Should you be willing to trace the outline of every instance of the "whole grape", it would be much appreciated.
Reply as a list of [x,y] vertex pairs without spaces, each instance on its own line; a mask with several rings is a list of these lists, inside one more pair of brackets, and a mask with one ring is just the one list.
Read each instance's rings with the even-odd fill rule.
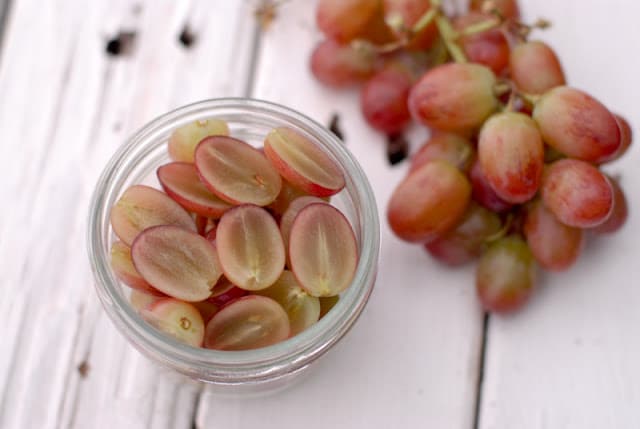
[[407,105],[407,101],[412,84],[411,74],[402,66],[397,64],[389,66],[377,73],[363,85],[360,98],[361,109],[366,120],[372,127],[387,134],[394,134],[399,132],[410,122],[411,118]]
[[541,94],[555,87],[565,85],[566,81],[564,73],[558,57],[550,46],[543,42],[539,41],[529,41],[518,45],[512,50],[509,65],[512,80],[521,91],[532,94]]

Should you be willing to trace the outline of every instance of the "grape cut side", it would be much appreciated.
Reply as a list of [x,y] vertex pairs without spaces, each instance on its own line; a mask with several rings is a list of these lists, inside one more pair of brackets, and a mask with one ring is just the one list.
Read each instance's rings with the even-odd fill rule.
[[195,232],[196,228],[195,222],[187,211],[164,193],[148,186],[140,185],[134,185],[127,189],[113,207],[110,216],[111,225],[115,234],[126,244],[130,246],[138,234],[145,229],[153,226],[164,225],[176,225]]
[[272,130],[267,136],[264,143],[265,154],[280,173],[289,183],[311,195],[321,197],[331,196],[344,188],[345,184],[344,176],[338,165],[321,149],[305,136],[287,127],[279,127]]
[[226,212],[220,220],[217,228],[216,241],[222,268],[227,279],[242,289],[253,291],[266,288],[274,283],[282,273],[285,263],[285,250],[283,240],[275,220],[264,208],[249,204],[236,207]]
[[195,165],[201,179],[207,188],[224,201],[234,204],[252,203],[261,206],[265,206],[273,202],[280,192],[282,184],[281,176],[261,152],[244,142],[230,137],[215,136],[204,139],[197,147],[195,153]]
[[225,136],[229,134],[229,129],[227,123],[218,119],[205,119],[195,121],[185,125],[175,130],[170,137],[168,145],[168,151],[171,158],[175,161],[189,162],[190,163],[194,162],[194,152],[196,147],[204,138],[214,135],[223,135]]
[[286,312],[277,302],[270,298],[256,295],[252,295],[236,300],[223,308],[207,323],[204,344],[205,348],[220,350],[245,350],[265,347],[284,340],[289,337],[290,329],[289,320]]
[[166,294],[178,299],[190,302],[201,301],[211,296],[211,290],[217,283],[222,273],[218,259],[216,248],[204,238],[197,234],[179,227],[171,226],[158,226],[144,230],[136,239],[132,247],[132,259],[137,270],[145,280],[157,289]]
[[149,323],[157,329],[167,334],[177,340],[194,347],[201,347],[204,339],[205,327],[203,319],[197,308],[190,304],[176,299],[166,298],[151,303],[146,309],[141,310],[142,317]]
[[280,221],[280,230],[286,250],[287,248],[288,250],[291,227],[295,218],[303,208],[313,203],[325,203],[325,201],[317,197],[309,196],[303,196],[293,200],[283,215]]
[[289,257],[292,270],[298,282],[310,295],[318,297],[337,295],[349,286],[354,276],[358,261],[358,252],[356,238],[349,222],[341,212],[332,206],[324,203],[313,203],[303,208],[295,218],[291,228],[289,240]]
[[202,182],[194,165],[190,163],[178,162],[174,162],[162,166],[157,169],[157,176],[163,188],[168,195],[186,209],[199,215],[204,217],[219,218],[227,210],[232,207],[230,204],[222,200],[210,191]]
[[145,281],[135,268],[131,256],[130,248],[120,241],[116,241],[111,245],[110,258],[110,264],[112,269],[118,278],[129,287],[151,295],[160,296],[164,296],[164,294],[153,288],[149,283]]

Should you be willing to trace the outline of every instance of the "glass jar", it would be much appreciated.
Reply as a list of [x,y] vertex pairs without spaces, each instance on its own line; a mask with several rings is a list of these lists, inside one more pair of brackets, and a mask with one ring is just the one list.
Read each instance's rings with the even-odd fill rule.
[[[121,147],[108,163],[96,186],[90,208],[88,227],[88,250],[98,295],[107,313],[117,327],[139,351],[152,360],[194,379],[227,386],[247,386],[260,387],[286,384],[326,352],[347,333],[364,308],[373,288],[377,271],[380,239],[378,214],[373,192],[365,175],[355,158],[335,135],[308,117],[280,105],[258,100],[226,98],[199,102],[177,109],[159,117],[142,128]],[[270,130],[279,126],[288,126],[307,136],[328,154],[342,169],[346,182],[345,188],[332,198],[332,203],[346,215],[353,227],[359,248],[359,261],[351,286],[344,291],[335,307],[317,323],[290,339],[268,347],[245,351],[219,351],[191,347],[176,341],[152,327],[139,316],[128,300],[129,289],[118,281],[109,265],[109,250],[114,237],[109,220],[110,209],[125,189],[134,184],[144,183],[160,189],[155,174],[156,167],[168,162],[167,141],[173,130],[188,123],[205,118],[218,118],[227,122],[232,136],[259,147]]]

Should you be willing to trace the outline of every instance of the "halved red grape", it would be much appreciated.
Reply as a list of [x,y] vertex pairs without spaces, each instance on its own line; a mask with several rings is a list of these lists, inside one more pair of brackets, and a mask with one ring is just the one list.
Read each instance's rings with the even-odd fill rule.
[[393,193],[388,205],[387,217],[393,232],[401,239],[412,242],[428,242],[440,237],[457,224],[464,214],[470,199],[471,187],[467,179],[461,172],[446,161],[436,160],[427,163],[407,176],[398,186]]
[[229,137],[215,136],[204,139],[197,147],[195,153],[195,165],[202,181],[209,190],[225,201],[234,204],[250,203],[262,206],[268,205],[275,200],[281,190],[282,182],[280,175],[262,153],[245,142]]
[[512,205],[498,196],[489,183],[481,168],[479,160],[476,160],[473,165],[470,172],[470,178],[472,186],[472,191],[473,199],[481,205],[490,210],[499,213],[505,212],[511,209]]
[[295,218],[300,211],[301,210],[308,205],[314,203],[325,203],[325,201],[317,197],[309,196],[303,196],[293,200],[283,215],[280,221],[280,231],[285,245],[285,249],[288,249],[289,238],[292,224]]
[[339,88],[362,82],[371,76],[375,71],[377,59],[376,54],[365,49],[359,49],[354,47],[349,44],[341,44],[332,39],[328,39],[321,42],[317,45],[312,54],[310,61],[311,70],[314,76],[322,83],[328,86]]
[[509,63],[512,80],[521,91],[532,94],[542,94],[555,87],[565,85],[566,81],[564,73],[560,62],[553,49],[545,43],[540,41],[529,41],[516,46],[511,53],[510,63]]
[[285,213],[292,201],[300,197],[307,196],[305,192],[295,187],[290,184],[285,180],[283,182],[281,191],[275,201],[267,207],[277,220]]
[[435,241],[426,244],[425,247],[430,254],[437,259],[449,265],[454,266],[461,265],[471,261],[479,256],[489,238],[496,234],[501,230],[502,224],[498,215],[477,204],[472,203],[461,221],[456,228]]
[[270,298],[256,295],[251,295],[239,299],[229,304],[216,313],[206,326],[206,332],[204,342],[205,348],[220,350],[245,350],[265,347],[284,340],[289,336],[290,330],[288,315],[279,303]]
[[154,327],[179,341],[194,347],[198,347],[202,346],[205,332],[205,326],[201,315],[197,308],[190,304],[173,298],[166,298],[155,301],[146,308],[141,311],[142,317]]
[[266,288],[274,283],[280,276],[285,266],[285,248],[278,226],[272,216],[263,208],[248,204],[235,207],[224,214],[218,223],[216,239],[220,262],[226,278],[242,289],[253,291]]
[[191,303],[199,312],[202,318],[205,325],[209,322],[214,315],[219,311],[220,307],[208,299],[203,301]]
[[295,218],[291,228],[289,240],[289,257],[292,270],[298,282],[310,295],[318,297],[336,295],[346,289],[350,284],[354,276],[358,261],[358,251],[356,238],[349,222],[341,212],[331,205],[324,203],[312,203],[303,208]]
[[391,30],[385,25],[381,1],[375,0],[320,0],[317,7],[316,22],[319,29],[329,38],[345,43],[357,38],[370,40],[375,43],[383,43],[393,40]]
[[593,97],[577,89],[561,86],[550,90],[544,94],[534,107],[533,118],[538,125],[544,141],[561,152],[571,157],[591,162],[599,162],[607,160],[614,156],[621,145],[621,134],[615,117],[606,107]]
[[341,190],[345,185],[344,176],[339,166],[324,152],[307,137],[288,127],[279,127],[272,130],[267,136],[264,143],[264,148],[266,156],[285,179],[294,186],[311,195],[322,197],[333,195]]
[[176,225],[196,232],[196,226],[193,219],[187,211],[164,193],[148,186],[140,185],[135,185],[128,188],[112,208],[110,216],[111,224],[116,235],[126,244],[130,246],[138,234],[143,230],[150,227],[160,225]]
[[609,180],[613,190],[613,208],[610,216],[605,222],[593,228],[593,232],[600,234],[606,234],[618,231],[626,222],[628,215],[628,204],[623,190],[618,181],[610,178]]
[[544,145],[539,131],[534,121],[528,116],[520,113],[510,112],[506,112],[493,115],[483,126],[480,132],[478,144],[478,157],[482,171],[491,186],[498,196],[509,203],[522,203],[531,199],[536,193],[540,185],[541,177],[544,164]]
[[198,120],[180,127],[173,132],[169,140],[168,149],[170,157],[175,161],[190,162],[194,162],[194,152],[197,145],[200,141],[206,137],[214,135],[229,135],[229,129],[227,123],[219,119],[205,119],[203,120]]
[[374,128],[387,134],[394,134],[402,131],[411,120],[407,102],[412,83],[412,76],[401,64],[387,67],[374,75],[363,87],[360,96],[360,102],[361,110],[368,124]]
[[497,108],[499,103],[494,93],[495,76],[491,70],[483,65],[468,63],[450,63],[435,67],[429,71],[415,84],[410,93],[409,100],[409,107],[412,115],[415,120],[431,128],[455,132],[465,132],[478,128]]
[[288,315],[290,324],[290,336],[293,336],[304,330],[318,321],[320,314],[320,303],[318,298],[310,295],[300,286],[292,272],[285,270],[277,281],[272,285],[266,289],[256,292],[256,294],[269,297],[273,299],[281,305]]
[[222,274],[215,246],[198,234],[175,226],[156,226],[145,230],[136,238],[131,249],[132,258],[136,269],[147,282],[160,291],[175,298],[190,302],[201,301],[209,297],[213,288]]
[[196,225],[197,233],[202,236],[205,236],[208,228],[209,222],[209,218],[205,216],[199,215],[195,215],[195,219],[194,220]]
[[145,309],[149,307],[152,303],[158,300],[164,298],[157,296],[135,289],[132,289],[129,297],[129,301],[131,305],[136,311],[140,312]]
[[219,287],[214,288],[212,295],[208,300],[217,306],[222,307],[236,300],[249,294],[249,292],[236,286],[229,282],[225,278],[227,288],[223,290],[224,289],[215,290]]
[[429,138],[412,158],[409,172],[413,172],[429,161],[438,160],[448,161],[452,165],[464,172],[469,171],[473,162],[475,151],[469,140],[465,138],[455,134],[443,132],[434,132]]
[[[463,36],[458,40],[468,60],[474,63],[482,64],[488,67],[497,75],[501,75],[505,70],[509,64],[510,48],[508,41],[501,29],[496,28],[471,35]],[[460,32],[472,25],[488,21],[497,18],[487,14],[472,11],[464,15],[460,16],[454,20],[454,28]]]
[[[383,0],[383,2],[386,22],[396,22],[401,19],[404,29],[412,29],[424,15],[428,12],[431,7],[431,0]],[[436,25],[432,22],[421,31],[412,35],[405,49],[412,51],[422,51],[431,47],[438,36],[438,31]],[[404,35],[398,34],[399,38]]]
[[131,257],[131,251],[129,247],[120,241],[116,241],[111,245],[110,258],[110,264],[116,276],[124,283],[131,288],[156,296],[164,296],[164,294],[154,288],[146,281],[142,277],[136,270]]
[[318,298],[320,305],[320,313],[319,317],[320,319],[326,315],[338,302],[340,298],[339,294],[331,297],[320,297]]
[[610,215],[613,207],[613,189],[611,184],[604,174],[600,172],[597,168],[586,162],[573,159],[563,159],[553,163],[545,169],[541,190],[544,203],[550,211],[554,213],[559,220],[566,225],[581,228],[589,228],[597,226],[605,222]]
[[571,227],[563,224],[546,208],[542,202],[538,200],[532,203],[528,208],[524,227],[524,231],[529,247],[540,266],[551,271],[563,271],[573,265],[578,258],[584,245],[584,235],[581,229]]
[[202,216],[214,218],[218,218],[232,206],[219,198],[208,189],[202,182],[199,177],[196,168],[192,163],[178,162],[174,162],[163,165],[157,169],[157,176],[163,188],[167,194],[182,206],[188,210]]
[[485,309],[492,312],[503,313],[516,310],[521,307],[527,302],[535,288],[535,266],[533,257],[526,243],[519,236],[508,236],[497,241],[482,255],[476,274],[476,290],[482,304]]
[[507,19],[518,19],[520,16],[519,8],[516,0],[471,0],[470,7],[471,10],[489,13],[494,9]]

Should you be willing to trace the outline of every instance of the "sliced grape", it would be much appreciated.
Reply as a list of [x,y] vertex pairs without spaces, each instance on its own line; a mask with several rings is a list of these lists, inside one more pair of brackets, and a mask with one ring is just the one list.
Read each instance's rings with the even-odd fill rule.
[[563,159],[555,162],[545,169],[542,186],[542,197],[547,208],[565,225],[581,228],[589,228],[597,226],[605,222],[611,214],[613,203],[613,189],[608,179],[595,167],[583,161],[572,159]]
[[146,321],[157,329],[167,334],[176,340],[194,347],[201,347],[203,342],[205,331],[205,326],[201,315],[197,308],[190,304],[173,298],[165,298],[152,303],[149,307],[141,311],[141,315]]
[[197,230],[197,233],[202,236],[206,235],[207,228],[209,224],[209,218],[206,217],[201,215],[196,215],[195,218],[195,222]]
[[473,162],[475,151],[469,140],[455,134],[442,132],[435,132],[430,137],[412,158],[410,172],[413,172],[429,161],[438,160],[448,161],[452,165],[464,172],[469,171]]
[[174,226],[157,226],[145,230],[136,238],[131,251],[134,264],[137,270],[147,282],[162,292],[175,298],[190,302],[201,301],[209,297],[213,288],[222,274],[215,246],[196,233]]
[[285,265],[285,250],[283,240],[275,220],[264,208],[249,204],[236,207],[226,212],[220,220],[217,229],[216,241],[221,265],[226,278],[242,289],[253,291],[266,288],[272,284],[280,277]]
[[544,164],[544,146],[541,136],[535,123],[529,116],[514,112],[504,112],[492,116],[483,126],[480,133],[478,144],[478,156],[482,170],[488,182],[499,197],[510,203],[522,203],[531,199],[536,193],[539,188]]
[[621,146],[621,134],[615,116],[603,105],[593,97],[581,91],[564,86],[560,86],[546,92],[535,105],[533,113],[533,118],[538,125],[543,138],[545,142],[559,151],[571,157],[590,162],[601,162],[610,159]]
[[305,136],[287,127],[279,127],[272,130],[267,136],[264,143],[265,153],[267,157],[284,178],[294,186],[313,196],[323,197],[332,195],[340,191],[345,185],[344,176],[339,166],[321,149]]
[[407,68],[398,63],[394,63],[380,71],[365,83],[360,94],[360,104],[363,115],[370,126],[387,134],[395,134],[400,132],[410,123],[411,118],[407,103],[409,94],[413,81],[411,74]]
[[198,175],[198,172],[193,164],[182,162],[173,162],[162,166],[157,169],[157,176],[163,188],[168,195],[186,209],[199,215],[214,218],[218,218],[232,206],[219,198],[214,194],[203,184]]
[[437,160],[428,162],[405,178],[394,191],[388,205],[387,217],[392,230],[401,239],[412,242],[430,242],[443,235],[457,224],[463,217],[470,199],[471,187],[465,176],[456,168],[446,161]]
[[517,310],[523,306],[529,299],[535,287],[535,266],[533,257],[526,243],[518,236],[508,236],[497,241],[485,252],[480,261],[476,274],[476,289],[481,302],[484,308],[492,312],[503,313]]
[[289,318],[290,326],[290,336],[293,336],[301,332],[318,321],[320,313],[320,303],[318,298],[309,295],[298,283],[292,272],[285,270],[277,281],[272,285],[266,289],[256,292],[256,294],[271,298],[280,304],[286,312]]
[[136,270],[131,257],[131,252],[129,247],[120,241],[116,241],[111,245],[110,258],[110,264],[114,273],[123,283],[132,288],[155,296],[164,296],[163,293],[155,289],[146,281],[142,277]]
[[284,340],[289,336],[290,329],[289,320],[286,312],[277,302],[270,298],[256,295],[251,295],[239,299],[222,308],[207,324],[204,344],[205,348],[220,350],[245,350],[265,347]]
[[143,310],[148,308],[151,304],[158,300],[163,298],[158,296],[152,295],[145,292],[139,290],[133,289],[130,294],[129,301],[134,309],[139,312]]
[[220,307],[211,301],[206,299],[205,301],[195,302],[191,304],[199,311],[205,325],[209,322],[214,315],[219,311]]
[[552,271],[562,271],[571,267],[579,257],[584,244],[584,235],[582,230],[562,224],[549,210],[545,208],[541,201],[535,201],[528,207],[524,230],[527,242],[535,258],[542,268]]
[[280,222],[280,230],[286,250],[287,248],[288,250],[291,227],[295,218],[300,211],[301,210],[308,205],[314,203],[325,203],[325,201],[317,197],[309,196],[303,196],[292,201],[287,210],[283,215]]
[[197,147],[195,153],[195,165],[202,181],[209,190],[225,201],[234,204],[250,203],[262,206],[267,205],[274,201],[281,189],[282,183],[280,175],[262,153],[245,142],[229,137],[215,136],[204,139]]
[[187,124],[175,130],[170,137],[168,145],[169,156],[175,161],[190,162],[194,162],[194,151],[199,142],[206,137],[216,135],[222,135],[227,136],[229,133],[228,125],[224,121],[217,119],[203,119]]
[[312,203],[303,208],[295,218],[291,228],[289,240],[289,257],[292,270],[298,282],[310,295],[318,297],[336,295],[346,289],[352,281],[358,261],[358,252],[356,238],[349,222],[341,212],[332,206],[324,203]]
[[600,234],[606,234],[616,232],[625,224],[628,216],[628,204],[623,190],[617,180],[609,178],[613,191],[613,208],[610,217],[602,224],[593,229],[594,232]]
[[454,132],[467,132],[477,128],[498,108],[499,102],[494,93],[496,78],[492,71],[483,65],[468,63],[450,63],[435,67],[423,75],[421,79],[413,86],[409,98],[409,107],[412,115],[415,120],[431,128]]
[[506,212],[513,206],[498,196],[489,183],[481,168],[479,160],[476,160],[471,169],[470,174],[470,178],[472,186],[472,191],[473,199],[481,205],[490,210],[499,213]]
[[127,189],[116,203],[111,210],[110,219],[112,227],[116,235],[126,244],[130,246],[138,234],[143,230],[150,227],[160,225],[177,225],[196,232],[196,226],[194,221],[186,210],[162,192],[150,187],[142,185],[134,185]]
[[374,52],[362,49],[357,49],[349,44],[341,44],[332,39],[328,39],[319,43],[314,50],[310,60],[310,67],[312,72],[316,79],[325,85],[336,88],[346,87],[364,81],[374,73],[377,58]]
[[319,297],[320,311],[319,319],[320,318],[324,317],[338,302],[341,296],[337,295],[329,297]]
[[452,266],[457,266],[467,263],[480,256],[481,253],[489,239],[501,230],[502,224],[498,215],[477,204],[471,203],[463,218],[456,228],[439,239],[425,245],[425,247],[431,255],[440,261]]
[[213,243],[216,239],[217,233],[217,224],[213,223],[211,227],[207,230],[204,236],[207,240]]
[[293,200],[300,197],[307,196],[305,192],[293,186],[286,181],[283,181],[282,189],[280,193],[276,199],[268,208],[274,215],[278,219],[284,214],[290,205]]
[[210,297],[209,301],[220,307],[225,306],[234,301],[249,294],[249,292],[234,285],[227,280],[227,288],[223,290],[223,289],[214,288],[214,296]]
[[521,91],[532,94],[542,94],[551,89],[558,86],[565,85],[566,82],[563,70],[559,60],[552,48],[545,43],[540,41],[532,41],[520,44],[513,49],[510,60],[510,66],[511,76],[514,82]]

